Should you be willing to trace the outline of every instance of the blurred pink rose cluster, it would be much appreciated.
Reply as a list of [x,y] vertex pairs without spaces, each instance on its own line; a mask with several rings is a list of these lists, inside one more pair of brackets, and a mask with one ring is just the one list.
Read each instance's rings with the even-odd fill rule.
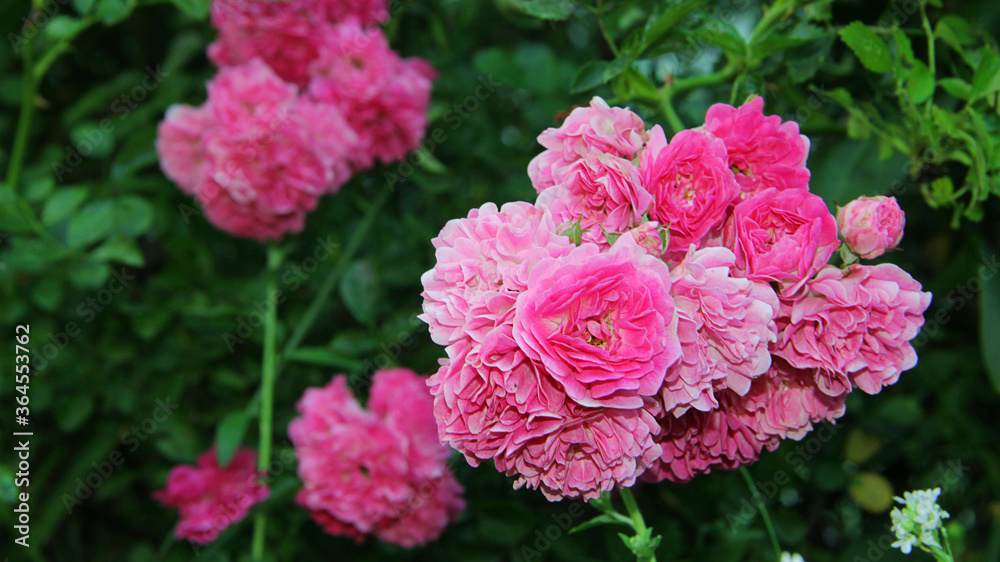
[[448,525],[464,510],[463,489],[446,463],[451,450],[437,439],[431,396],[426,385],[426,379],[407,369],[398,368],[375,371],[366,410],[357,402],[344,375],[337,376],[325,387],[307,389],[297,406],[300,416],[291,422],[288,431],[295,448],[302,488],[296,496],[296,502],[309,510],[314,520],[330,534],[350,537],[361,542],[366,535],[373,535],[384,541],[410,548],[436,540]]
[[[856,388],[874,395],[917,362],[910,340],[916,336],[931,298],[911,276],[893,264],[836,266],[828,263],[839,247],[838,222],[821,197],[809,192],[808,141],[795,124],[763,113],[763,98],[757,97],[740,106],[712,105],[702,126],[667,137],[659,125],[648,128],[637,114],[594,98],[588,107],[575,108],[562,125],[538,136],[544,149],[527,168],[538,195],[536,203],[487,204],[447,224],[435,240],[436,266],[423,275],[423,318],[434,341],[447,349],[439,371],[429,379],[440,438],[462,453],[473,466],[488,460],[523,486],[540,489],[550,500],[571,497],[593,498],[616,487],[630,487],[637,479],[686,481],[715,467],[729,469],[755,461],[764,449],[773,450],[785,438],[800,440],[818,423],[843,416],[847,394]],[[839,230],[848,244],[864,243],[864,257],[874,256],[869,245],[894,246],[901,236],[902,216],[844,207]]]
[[344,0],[213,0],[212,21],[220,36],[208,47],[208,56],[221,70],[208,84],[208,99],[201,107],[171,106],[159,128],[156,148],[164,173],[198,201],[210,223],[234,235],[259,240],[275,239],[302,229],[306,215],[315,208],[321,195],[335,192],[357,171],[399,160],[418,147],[425,132],[434,70],[425,59],[402,59],[390,46],[378,24],[389,19],[387,0],[348,1]]
[[[447,463],[451,450],[439,441],[427,379],[405,368],[377,370],[373,376],[367,410],[360,405],[348,387],[346,376],[338,375],[325,387],[307,389],[297,405],[300,416],[291,422],[288,428],[303,485],[295,501],[309,511],[315,521],[330,534],[349,537],[359,542],[369,535],[410,549],[437,539],[465,508],[462,488]],[[179,465],[170,471],[165,488],[153,494],[162,504],[178,508],[181,518],[175,530],[175,537],[205,544],[214,541],[222,531],[245,517],[254,505],[269,497],[264,475],[255,468],[257,453],[244,449],[238,450],[227,466],[220,466],[214,448],[198,457],[196,466]]]

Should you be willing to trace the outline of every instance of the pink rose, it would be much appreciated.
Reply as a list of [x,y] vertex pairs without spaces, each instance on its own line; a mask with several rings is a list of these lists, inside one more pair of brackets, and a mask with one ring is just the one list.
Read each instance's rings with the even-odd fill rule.
[[813,429],[813,424],[823,421],[833,421],[841,417],[845,412],[846,393],[832,398],[819,389],[810,372],[794,368],[778,356],[773,362],[771,369],[760,381],[767,386],[765,407],[757,412],[761,438],[776,446],[779,440],[790,438],[799,441]]
[[713,394],[713,388],[728,388],[741,395],[748,393],[752,380],[767,371],[771,364],[768,344],[777,338],[774,317],[778,311],[778,298],[767,284],[730,276],[735,257],[727,248],[713,247],[689,252],[685,260],[671,272],[673,297],[678,314],[678,333],[683,353],[680,361],[668,369],[662,392],[664,409],[678,416],[690,406],[705,412],[719,406]]
[[265,499],[269,492],[267,486],[260,482],[260,476],[255,467],[258,458],[255,452],[243,448],[237,451],[226,467],[219,466],[214,447],[198,457],[196,466],[183,465],[174,468],[170,471],[165,488],[154,493],[154,497],[164,505],[179,508],[181,519],[175,530],[175,537],[203,544],[211,543],[230,525],[243,519],[255,504]]
[[704,129],[725,142],[728,154],[728,164],[736,173],[736,180],[744,197],[749,197],[765,189],[773,187],[779,190],[795,189],[808,190],[810,172],[806,166],[810,143],[808,137],[799,134],[798,124],[794,122],[782,122],[779,116],[767,116],[763,114],[764,101],[762,97],[756,97],[737,108],[724,104],[715,104],[707,112]]
[[347,386],[345,375],[337,376],[325,387],[307,389],[297,406],[300,415],[287,428],[298,458],[298,473],[304,485],[295,498],[327,532],[360,540],[368,534],[405,547],[413,547],[435,540],[464,508],[463,491],[446,464],[448,449],[435,438],[432,398],[425,385],[425,379],[406,369],[376,371],[373,377],[369,410],[362,409]]
[[728,163],[725,142],[707,133],[691,130],[681,131],[667,144],[662,128],[655,126],[651,132],[649,141],[641,156],[641,164],[643,183],[653,196],[654,202],[649,216],[670,229],[670,249],[685,251],[691,243],[697,244],[713,227],[721,223],[730,204],[739,193],[739,189]]
[[338,108],[358,136],[358,145],[350,154],[355,170],[371,167],[376,160],[384,164],[400,160],[419,147],[427,127],[427,113],[432,85],[437,73],[428,62],[422,59],[402,59],[390,47],[382,30],[377,27],[363,28],[357,20],[351,19],[336,25],[324,26],[318,38],[318,56],[309,67],[311,79],[307,90],[311,99]]
[[173,105],[168,109],[164,120],[159,124],[156,142],[156,148],[163,173],[175,182],[185,192],[194,194],[205,173],[205,163],[206,157],[203,145],[205,133],[215,124],[204,107],[195,108],[187,105]]
[[921,285],[893,263],[870,266],[855,264],[843,271],[832,266],[824,269],[806,285],[805,293],[786,303],[778,320],[779,336],[774,352],[796,368],[813,372],[820,390],[832,396],[837,396],[857,387],[869,394],[876,394],[886,385],[895,384],[901,372],[916,366],[917,356],[910,342],[918,333],[924,321],[923,314],[931,302],[931,293],[921,292]]
[[642,406],[642,397],[656,394],[662,385],[666,369],[680,357],[680,345],[676,338],[674,307],[670,294],[670,276],[666,263],[646,254],[627,233],[619,238],[609,252],[600,254],[597,245],[583,244],[564,257],[540,261],[532,270],[527,290],[518,296],[513,319],[513,338],[528,357],[539,362],[566,390],[567,395],[581,405],[635,408]]
[[594,97],[588,106],[574,109],[559,128],[550,128],[539,135],[538,142],[546,149],[529,163],[528,173],[538,193],[560,182],[562,169],[593,151],[619,157],[631,161],[643,147],[647,137],[644,123],[640,117],[627,108],[611,107],[600,97]]
[[[421,277],[424,314],[419,317],[429,325],[431,337],[437,344],[447,346],[467,336],[489,330],[511,309],[518,294],[526,289],[531,268],[542,259],[569,254],[574,246],[567,237],[556,234],[554,222],[548,212],[525,202],[506,203],[499,211],[495,204],[489,203],[470,211],[468,218],[450,220],[432,242],[435,248],[436,266]],[[482,335],[472,337],[481,341]]]
[[905,217],[895,198],[882,196],[870,197],[863,196],[849,203],[838,210],[837,219],[841,237],[852,252],[862,259],[873,259],[898,246],[903,236]]
[[724,228],[724,245],[735,252],[737,271],[752,279],[782,283],[782,294],[794,293],[825,265],[839,246],[836,221],[821,197],[802,190],[780,191],[771,187],[736,205]]
[[[473,466],[492,458],[498,470],[516,478],[515,487],[539,488],[551,502],[567,497],[594,498],[619,486],[631,486],[635,480],[661,453],[652,438],[659,428],[651,413],[656,407],[648,397],[639,409],[590,408],[568,401],[560,385],[538,365],[528,359],[512,344],[503,361],[483,361],[469,345],[458,344],[448,348],[449,358],[443,361],[441,369],[429,380],[435,399],[435,412],[441,439],[459,450]],[[503,346],[493,345],[493,352],[501,351]]]
[[620,234],[639,224],[652,202],[652,197],[642,186],[638,167],[628,160],[605,153],[593,152],[567,166],[559,184],[543,191],[539,196],[536,205],[550,210],[557,224],[557,231],[565,233],[578,223],[584,241],[610,246],[605,234]]

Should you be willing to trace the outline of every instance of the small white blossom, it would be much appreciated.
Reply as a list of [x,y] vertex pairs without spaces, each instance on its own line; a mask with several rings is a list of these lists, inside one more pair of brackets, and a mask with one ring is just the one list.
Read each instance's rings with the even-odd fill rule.
[[902,509],[896,507],[891,511],[892,529],[898,539],[892,543],[892,547],[898,548],[905,554],[910,554],[914,546],[920,547],[941,548],[939,537],[939,530],[943,519],[950,518],[949,514],[937,505],[937,500],[941,492],[939,488],[929,490],[921,490],[904,493],[904,498],[894,497],[895,501],[903,505]]
[[781,555],[780,562],[805,562],[803,557],[799,554],[795,553],[783,552]]

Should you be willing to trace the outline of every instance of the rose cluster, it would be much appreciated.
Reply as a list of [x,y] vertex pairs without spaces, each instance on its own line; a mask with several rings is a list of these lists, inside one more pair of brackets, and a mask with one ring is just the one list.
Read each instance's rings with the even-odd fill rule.
[[[821,197],[809,192],[808,142],[795,123],[763,114],[763,99],[757,96],[740,107],[718,104],[709,109],[704,126],[676,133],[669,141],[659,125],[648,130],[639,115],[596,98],[538,137],[544,149],[527,168],[538,197],[535,203],[484,204],[464,218],[450,221],[433,241],[437,264],[423,276],[424,315],[433,340],[447,349],[440,369],[430,380],[439,435],[474,464],[491,460],[520,486],[540,489],[551,501],[564,497],[592,498],[615,487],[630,487],[637,479],[686,481],[713,468],[733,468],[750,462],[785,438],[800,439],[818,422],[842,417],[848,392],[877,393],[917,362],[910,340],[916,336],[931,298],[911,276],[893,264],[836,266],[828,263],[840,246],[837,221]],[[893,199],[842,210],[840,230],[848,246],[866,259],[899,244],[903,215]]]
[[303,0],[276,2],[264,0],[213,0],[211,21],[219,31],[218,39],[208,47],[208,56],[221,70],[208,84],[208,99],[201,107],[171,106],[158,131],[157,148],[163,172],[200,203],[210,223],[234,235],[261,240],[273,239],[302,230],[306,214],[315,208],[320,196],[337,191],[355,172],[401,159],[418,146],[427,127],[427,110],[435,70],[423,59],[400,59],[377,24],[388,19],[387,1]]
[[367,411],[356,401],[343,375],[337,376],[325,387],[307,389],[297,407],[301,415],[289,425],[289,435],[294,445],[303,487],[295,498],[327,532],[360,540],[369,533],[384,541],[407,547],[422,545],[439,537],[447,525],[464,510],[463,490],[446,463],[451,450],[438,440],[432,402],[425,379],[406,369],[386,369],[374,373]]

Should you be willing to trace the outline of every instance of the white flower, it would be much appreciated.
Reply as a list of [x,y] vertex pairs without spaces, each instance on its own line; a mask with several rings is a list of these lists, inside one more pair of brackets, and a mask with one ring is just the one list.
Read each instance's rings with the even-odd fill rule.
[[795,553],[783,552],[781,555],[780,562],[805,562],[803,557],[799,554]]
[[903,498],[895,497],[895,501],[903,505],[902,509],[895,507],[890,514],[892,521],[892,529],[897,539],[891,546],[899,549],[905,554],[909,554],[914,546],[940,548],[939,531],[943,519],[950,518],[949,514],[937,505],[937,500],[941,492],[939,488],[929,490],[921,490],[905,493]]

